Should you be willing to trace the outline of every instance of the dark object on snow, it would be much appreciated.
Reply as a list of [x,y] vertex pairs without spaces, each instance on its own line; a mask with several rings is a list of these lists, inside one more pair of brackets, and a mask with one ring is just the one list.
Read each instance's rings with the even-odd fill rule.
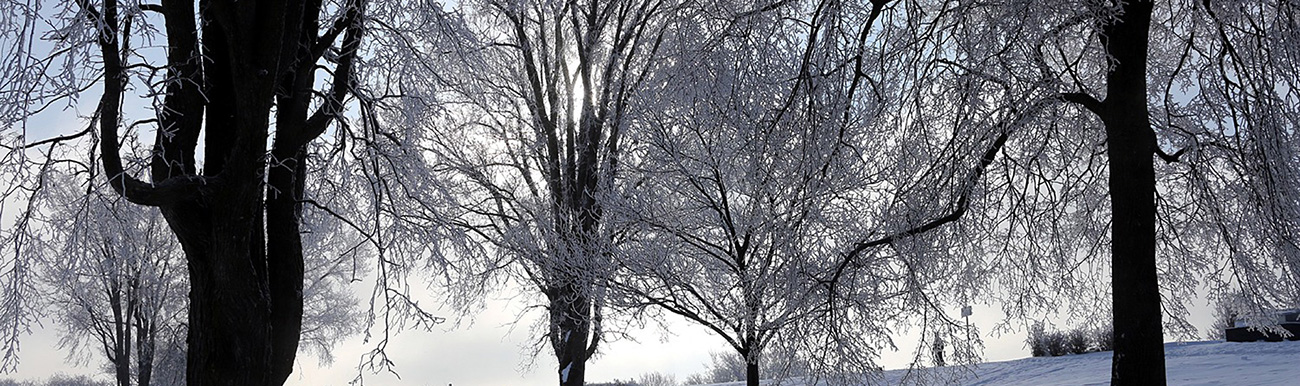
[[932,354],[935,367],[942,367],[946,366],[946,362],[944,358],[944,353],[945,343],[939,333],[935,331],[935,339],[932,345]]
[[[1238,342],[1269,341],[1274,342],[1283,340],[1282,336],[1275,333],[1270,333],[1261,329],[1251,330],[1251,326],[1240,325],[1225,329],[1225,340],[1231,342]],[[1288,331],[1292,335],[1286,340],[1300,340],[1300,310],[1288,310],[1277,313],[1278,319],[1278,326]]]

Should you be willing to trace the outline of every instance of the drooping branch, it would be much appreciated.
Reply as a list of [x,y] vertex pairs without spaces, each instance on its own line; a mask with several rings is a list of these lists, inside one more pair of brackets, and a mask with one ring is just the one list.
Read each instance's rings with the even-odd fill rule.
[[1180,161],[1180,157],[1183,155],[1187,148],[1180,149],[1172,154],[1168,154],[1162,149],[1157,145],[1154,150],[1157,155],[1164,161],[1167,163],[1176,163]]
[[970,195],[977,180],[982,177],[987,168],[1006,144],[1010,134],[1010,130],[1004,129],[1002,133],[997,137],[983,155],[978,165],[974,168],[966,181],[968,185],[962,190],[952,211],[947,214],[911,228],[883,236],[875,239],[862,241],[854,244],[852,249],[845,253],[830,279],[823,281],[827,286],[834,286],[847,268],[861,253],[871,248],[891,244],[901,240],[931,231],[961,218],[968,211]]
[[1103,115],[1103,102],[1098,100],[1090,94],[1082,93],[1061,93],[1061,98],[1066,101],[1078,104],[1082,106],[1095,114],[1099,115]]
[[49,138],[30,143],[23,145],[23,149],[29,149],[48,144],[56,145],[61,142],[76,139],[86,135],[93,131],[96,126],[93,121],[97,120],[100,113],[98,108],[91,116],[92,124],[87,126],[85,129],[77,133]]

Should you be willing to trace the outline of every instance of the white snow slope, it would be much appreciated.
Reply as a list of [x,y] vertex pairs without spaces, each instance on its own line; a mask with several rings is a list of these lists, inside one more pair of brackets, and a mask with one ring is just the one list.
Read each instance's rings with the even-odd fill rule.
[[[1166,374],[1169,385],[1194,385],[1269,386],[1300,385],[1300,341],[1235,343],[1211,341],[1206,342],[1166,343]],[[891,370],[883,372],[883,379],[878,378],[870,384],[896,385],[901,384],[946,384],[992,386],[1109,385],[1112,352],[1099,352],[1080,355],[1032,358],[1000,362],[983,363],[967,368],[953,366],[942,368],[910,370]],[[764,385],[802,386],[807,384],[799,380],[789,380],[778,383],[765,380]],[[719,385],[744,385],[740,382]]]

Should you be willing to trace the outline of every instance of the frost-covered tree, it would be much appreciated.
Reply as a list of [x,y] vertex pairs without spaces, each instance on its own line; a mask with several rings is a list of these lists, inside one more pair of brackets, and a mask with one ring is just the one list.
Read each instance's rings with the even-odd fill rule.
[[419,127],[419,157],[428,161],[434,183],[404,191],[421,220],[404,220],[414,228],[425,224],[449,230],[419,238],[434,246],[426,258],[448,263],[454,304],[472,308],[489,289],[522,285],[538,297],[546,315],[541,339],[558,361],[557,376],[562,385],[583,385],[586,362],[595,354],[607,331],[605,286],[614,271],[609,255],[613,232],[606,223],[601,199],[614,185],[621,166],[622,142],[630,122],[629,101],[637,98],[650,64],[663,59],[657,52],[659,40],[671,17],[674,1],[472,1],[459,4],[455,14],[464,27],[462,42],[444,54],[436,50],[425,51],[442,70],[434,81],[404,88],[413,100],[427,103],[436,99],[441,107],[416,114],[409,110],[392,110],[385,121]]
[[[628,183],[622,197],[610,197],[609,216],[628,230],[628,243],[616,254],[622,273],[614,286],[638,301],[704,326],[723,339],[743,362],[736,379],[713,378],[717,381],[745,380],[756,385],[771,356],[798,325],[812,322],[813,314],[823,312],[818,275],[833,258],[836,244],[845,242],[836,230],[855,225],[843,200],[868,182],[851,170],[862,133],[858,125],[842,130],[838,123],[842,106],[822,100],[821,87],[839,89],[828,81],[799,78],[800,72],[822,71],[818,66],[831,60],[824,51],[801,65],[802,46],[795,41],[809,33],[799,19],[812,17],[815,25],[826,15],[805,16],[795,4],[764,10],[710,6],[709,2],[676,15],[692,27],[677,29],[665,38],[665,51],[675,59],[658,67],[648,83],[655,86],[635,106],[642,110],[628,135]],[[879,325],[863,319],[851,330],[864,332]],[[807,113],[822,108],[832,119]],[[862,349],[865,358],[875,349]]]
[[[157,209],[130,204],[109,188],[107,181],[95,173],[96,165],[67,162],[44,171],[41,175],[46,182],[39,195],[33,197],[37,214],[30,218],[40,237],[39,254],[32,258],[42,296],[33,302],[50,314],[64,332],[59,347],[68,351],[73,359],[83,363],[106,359],[117,385],[177,385],[185,383],[185,318],[188,308],[186,273],[181,249],[166,227],[166,222]],[[334,243],[349,240],[337,231],[319,229],[320,215],[305,217],[308,245],[304,291],[305,305],[301,352],[315,352],[324,362],[331,359],[332,344],[361,328],[357,304],[344,285],[357,276],[346,254],[336,253],[344,248]],[[322,233],[332,240],[320,240]]]
[[[987,236],[964,244],[961,254],[983,260],[985,272],[1008,272],[997,281],[1010,313],[1019,314],[1062,298],[1111,298],[1090,308],[1111,311],[1115,330],[1113,384],[1163,384],[1163,334],[1194,331],[1183,321],[1184,307],[1201,283],[1218,289],[1227,284],[1255,288],[1273,303],[1295,303],[1299,254],[1294,241],[1298,222],[1294,172],[1300,161],[1295,151],[1298,93],[1295,71],[1294,2],[1025,1],[993,4],[972,2],[933,3],[934,32],[953,38],[936,62],[979,88],[975,100],[935,112],[1014,109],[1026,112],[1010,126],[1010,140],[972,203],[973,220],[951,230]],[[1109,278],[1109,289],[1088,285]]]
[[[892,23],[886,1],[867,4],[813,1],[748,8],[708,3],[681,12],[688,26],[665,36],[664,50],[675,59],[656,69],[648,96],[633,104],[642,110],[628,135],[627,183],[606,209],[627,231],[627,241],[617,254],[623,271],[617,287],[643,302],[701,325],[723,338],[746,362],[749,385],[759,382],[767,351],[782,352],[809,363],[819,375],[870,374],[879,351],[893,347],[891,332],[911,323],[943,325],[942,309],[935,300],[960,264],[946,264],[918,236],[957,220],[965,210],[973,185],[1007,137],[985,132],[984,127],[998,128],[1010,114],[930,116],[915,104],[924,102],[930,85],[908,67],[935,54],[927,43],[902,39],[912,25]],[[957,88],[948,98],[959,98],[971,92]],[[956,323],[937,331],[953,334]]]
[[[283,383],[292,371],[303,327],[304,271],[302,216],[309,146],[341,117],[344,99],[355,92],[354,68],[365,22],[365,1],[165,1],[154,3],[85,0],[53,4],[5,2],[0,31],[5,58],[0,67],[0,122],[3,135],[5,176],[13,182],[4,193],[5,204],[34,205],[45,182],[42,171],[63,162],[99,163],[101,177],[115,192],[134,204],[158,207],[184,253],[190,287],[186,328],[186,381],[190,384],[266,385]],[[5,324],[6,365],[16,359],[16,339],[30,319],[33,287],[30,280],[33,207],[16,213],[17,223],[3,232],[7,258],[4,316],[14,324]],[[73,104],[83,97],[97,100],[89,129],[71,134],[42,130],[47,139],[29,138],[29,125],[54,126],[42,113]],[[95,148],[78,148],[74,154],[95,153],[95,157],[64,157],[53,148],[78,140]],[[149,138],[148,153],[138,158],[129,145],[138,138]]]
[[[110,191],[104,181],[87,173],[78,178],[51,174],[48,191],[60,197],[44,200],[39,219],[48,230],[48,246],[40,276],[44,286],[49,288],[48,302],[64,332],[60,345],[75,354],[99,353],[109,360],[117,386],[163,384],[180,379],[179,374],[163,374],[157,382],[155,363],[167,363],[176,359],[159,356],[178,353],[167,348],[176,336],[170,333],[183,323],[186,307],[184,295],[187,290],[179,246],[165,229],[166,223],[156,209],[132,205]],[[163,365],[163,371],[184,370]]]

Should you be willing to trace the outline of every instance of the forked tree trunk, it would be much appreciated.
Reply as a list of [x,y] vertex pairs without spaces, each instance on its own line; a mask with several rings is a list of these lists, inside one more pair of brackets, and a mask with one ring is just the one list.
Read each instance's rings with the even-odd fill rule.
[[[351,89],[352,66],[361,34],[362,0],[346,0],[343,17],[321,35],[322,1],[205,1],[163,0],[151,9],[162,14],[166,23],[168,75],[164,104],[157,111],[157,131],[151,168],[153,183],[147,184],[125,172],[118,147],[119,116],[125,76],[123,58],[133,59],[119,34],[119,0],[105,0],[100,4],[77,2],[94,24],[114,27],[97,29],[105,78],[100,120],[102,162],[112,188],[134,203],[159,207],[185,252],[190,280],[187,367],[188,385],[281,385],[291,373],[301,331],[303,260],[299,226],[306,144],[318,137],[338,114],[343,96]],[[334,60],[333,85],[314,114],[306,113],[319,93],[312,92],[320,60],[342,34],[345,44]],[[268,176],[267,149],[272,104],[277,107],[272,166]],[[202,176],[198,172],[195,156],[200,135],[206,135]],[[150,377],[142,371],[141,384]]]

